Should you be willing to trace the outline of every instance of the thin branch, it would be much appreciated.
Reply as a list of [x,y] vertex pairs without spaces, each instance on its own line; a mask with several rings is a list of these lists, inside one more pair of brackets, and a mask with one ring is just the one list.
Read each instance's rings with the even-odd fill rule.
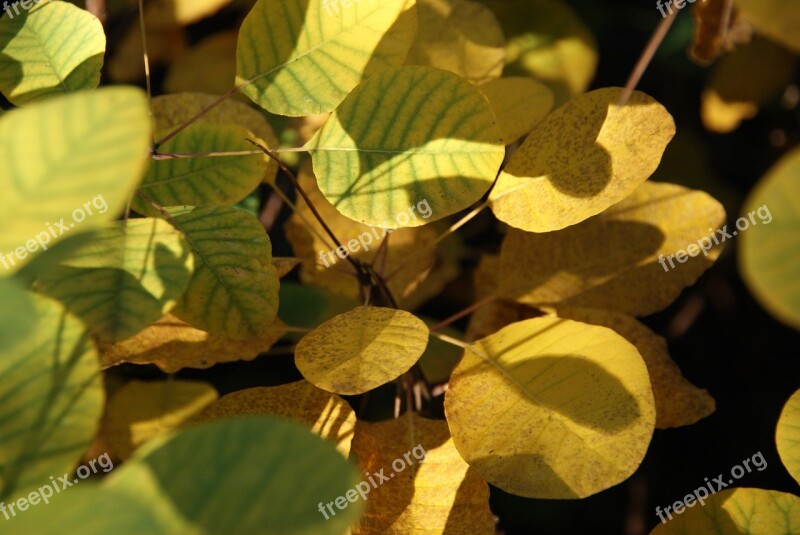
[[479,308],[496,300],[498,296],[492,295],[462,310],[440,322],[430,328],[431,331],[438,331],[466,316],[470,314]]
[[674,21],[677,16],[678,10],[676,9],[660,22],[642,53],[628,79],[618,102],[618,106],[623,106],[627,103],[636,87],[640,81],[645,71]]
[[[152,99],[152,93],[150,69],[149,59],[146,36],[143,0],[138,0],[139,14],[139,19],[143,51],[143,59],[145,72],[148,103],[151,103]],[[149,106],[151,110],[153,106]]]
[[[273,189],[273,190],[283,201],[305,224],[309,230],[313,233],[323,242],[326,247],[330,247],[330,243],[327,241],[327,237],[321,234],[305,216],[303,213],[298,210],[296,206],[280,188],[275,184],[269,184]],[[312,261],[316,263],[316,259]],[[334,247],[329,250],[335,249]]]
[[261,154],[261,151],[257,150],[246,151],[227,151],[198,153],[152,153],[151,158],[155,160],[165,160],[189,158],[212,157],[237,156],[254,155]]

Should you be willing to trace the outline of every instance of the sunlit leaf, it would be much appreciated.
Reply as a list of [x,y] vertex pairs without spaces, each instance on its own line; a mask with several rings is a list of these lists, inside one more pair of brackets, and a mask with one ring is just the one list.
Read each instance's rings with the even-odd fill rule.
[[49,245],[74,228],[86,230],[102,226],[122,212],[146,166],[148,148],[151,142],[149,113],[144,93],[139,89],[117,87],[53,98],[33,106],[8,112],[0,118],[0,184],[3,193],[0,197],[0,252],[15,251],[15,255],[5,267],[12,271],[18,269],[33,252]]
[[796,149],[785,156],[761,179],[745,201],[740,218],[746,221],[741,225],[748,230],[741,235],[741,246],[739,250],[739,269],[749,289],[760,303],[778,320],[800,330],[800,287],[797,283],[800,272],[800,185],[796,177],[800,169],[800,149]]
[[303,380],[279,386],[251,388],[230,393],[206,407],[193,421],[200,422],[210,421],[239,416],[259,415],[266,416],[271,415],[284,417],[307,427],[316,434],[333,442],[344,456],[349,457],[356,419],[355,413],[347,402],[337,395],[319,389],[308,382]]
[[259,0],[245,19],[240,30],[237,52],[237,69],[236,84],[248,83],[241,92],[270,112],[281,115],[300,116],[332,111],[352,89],[364,79],[385,68],[399,65],[404,61],[416,33],[417,23],[413,0],[377,0],[354,2],[348,8],[338,1],[325,3],[317,0]]
[[454,371],[445,399],[445,411],[455,444],[463,458],[493,485],[519,496],[554,499],[581,498],[597,493],[622,481],[632,474],[643,459],[654,430],[655,408],[646,366],[636,348],[611,329],[551,317],[532,319],[513,324],[471,345]]
[[701,504],[695,501],[690,508],[685,508],[681,514],[675,515],[665,523],[660,523],[651,531],[649,535],[766,535],[800,533],[800,498],[791,494],[776,491],[753,488],[735,488],[725,490],[712,494]]
[[[438,220],[468,207],[480,199],[494,180],[505,153],[493,111],[486,99],[477,88],[454,74],[428,67],[406,66],[383,71],[364,82],[347,97],[323,127],[306,145],[312,153],[314,171],[323,194],[342,214],[356,221],[383,228],[414,227]],[[410,218],[407,213],[409,207],[426,200],[433,212],[429,219]]]
[[724,208],[707,194],[672,184],[645,182],[634,194],[594,218],[556,233],[534,234],[511,229],[504,240],[500,253],[499,295],[531,305],[572,306],[612,310],[636,316],[644,316],[661,310],[673,302],[684,288],[691,285],[718,257],[725,243],[723,233],[732,234],[725,224]]
[[575,97],[552,113],[534,129],[504,168],[490,196],[493,211],[500,220],[514,227],[531,232],[549,232],[573,225],[599,213],[628,196],[654,172],[660,161],[663,151],[675,132],[673,119],[663,106],[647,95],[636,91],[625,106],[617,106],[621,90],[616,88],[603,88]]
[[410,313],[402,310],[368,306],[361,306],[325,322],[305,336],[297,345],[295,356],[296,365],[306,379],[322,389],[341,394],[359,394],[391,381],[409,369],[419,358],[427,347],[429,330],[425,323]]
[[94,15],[67,2],[50,2],[39,4],[39,0],[32,8],[26,9],[18,3],[12,5],[4,16],[0,18],[0,50],[0,90],[9,101],[18,106],[48,95],[94,89],[99,83],[106,43],[105,35],[101,23]]
[[495,79],[480,88],[489,101],[497,117],[503,140],[508,145],[530,131],[545,118],[552,108],[554,103],[554,97],[552,91],[545,85],[531,78],[517,77]]
[[417,7],[419,22],[418,34],[406,60],[407,65],[425,65],[453,72],[478,85],[500,77],[503,69],[505,56],[505,43],[502,30],[493,12],[478,2],[471,0],[417,0]]
[[[488,504],[489,493],[488,485],[461,457],[453,444],[447,424],[444,420],[429,420],[408,412],[400,418],[377,423],[358,421],[352,450],[365,473],[365,481],[370,490],[366,496],[366,512],[360,524],[353,530],[356,535],[373,535],[415,533],[466,533],[480,535],[495,533],[493,517]],[[369,485],[369,475],[376,483],[382,480],[375,473],[390,478],[375,488]]]

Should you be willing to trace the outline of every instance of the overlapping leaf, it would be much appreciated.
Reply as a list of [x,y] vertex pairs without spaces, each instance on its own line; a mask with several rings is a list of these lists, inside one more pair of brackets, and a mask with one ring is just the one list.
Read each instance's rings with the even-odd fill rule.
[[247,84],[241,92],[267,110],[278,115],[301,116],[332,111],[356,85],[379,70],[398,65],[404,61],[416,33],[417,23],[413,0],[377,0],[354,2],[347,8],[337,2],[326,3],[309,0],[258,0],[241,26],[237,51],[237,69],[236,84]]
[[557,318],[535,318],[511,325],[471,345],[454,371],[445,400],[445,411],[455,445],[464,459],[493,485],[519,496],[553,499],[582,498],[613,486],[631,475],[643,459],[654,430],[655,408],[646,366],[636,348],[610,329]]
[[[454,74],[428,67],[406,66],[383,71],[364,82],[346,98],[323,127],[305,146],[312,152],[314,171],[323,194],[342,214],[356,221],[383,228],[413,227],[437,220],[462,210],[479,200],[493,182],[505,154],[494,114],[489,104],[477,88]],[[407,215],[409,207],[426,200],[433,211],[430,219],[412,219]],[[401,220],[400,214],[406,214],[405,220]]]
[[5,17],[0,18],[0,90],[9,101],[18,106],[49,95],[93,89],[99,85],[106,40],[102,25],[94,15],[67,2],[50,2],[39,4],[39,0],[29,10],[12,3]]
[[510,144],[529,132],[546,117],[553,107],[554,99],[552,91],[545,85],[531,78],[519,77],[511,77],[494,80],[482,86],[481,90],[489,101],[497,117],[503,140],[506,144]]
[[672,118],[663,106],[647,95],[636,91],[625,106],[617,106],[621,90],[616,88],[603,88],[575,97],[552,113],[536,127],[506,165],[490,195],[493,211],[500,220],[514,227],[531,232],[549,232],[573,225],[599,213],[628,196],[654,172],[660,161],[664,149],[675,133],[675,126]]
[[396,378],[410,368],[419,358],[427,347],[429,331],[425,323],[410,313],[402,310],[368,306],[361,306],[325,322],[305,336],[296,347],[295,359],[297,367],[307,380],[322,389],[341,394],[359,394],[375,388]]

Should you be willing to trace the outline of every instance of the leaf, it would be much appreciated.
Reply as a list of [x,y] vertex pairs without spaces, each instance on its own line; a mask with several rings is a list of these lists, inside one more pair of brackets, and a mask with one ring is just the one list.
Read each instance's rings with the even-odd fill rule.
[[[279,144],[271,126],[262,113],[245,103],[227,99],[202,115],[195,124],[214,126],[235,124],[244,127],[254,135],[250,138],[271,149],[276,149]],[[171,130],[194,117],[218,100],[219,96],[197,92],[186,92],[175,94],[158,96],[152,99],[152,109],[158,131]],[[267,166],[264,176],[264,181],[270,183],[274,182],[278,167],[275,161],[264,154],[262,157]],[[254,148],[247,143],[247,151]]]
[[780,458],[787,470],[794,479],[800,483],[800,390],[797,390],[789,399],[784,406],[777,424],[775,439]]
[[199,21],[214,14],[227,5],[231,3],[231,0],[160,0],[156,2],[151,2],[146,5],[145,12],[145,23],[147,27],[188,25]]
[[[448,382],[451,374],[461,357],[461,350],[452,344],[443,341],[435,337],[430,337],[428,346],[418,362],[419,369],[428,383],[434,385]],[[457,338],[462,337],[462,333],[450,327],[446,327],[439,330],[442,334]]]
[[637,320],[627,315],[603,310],[572,308],[560,308],[556,311],[558,317],[609,328],[621,335],[637,349],[647,366],[655,402],[656,414],[656,428],[663,429],[691,425],[713,413],[716,407],[713,399],[706,390],[697,388],[683,377],[678,366],[670,357],[665,339],[657,335]]
[[542,83],[530,78],[518,77],[509,77],[490,81],[480,89],[489,101],[497,117],[503,140],[506,144],[510,144],[529,132],[549,114],[554,104],[554,97],[552,91]]
[[146,166],[148,148],[151,142],[149,113],[144,93],[140,89],[117,87],[53,98],[33,106],[8,112],[0,118],[0,160],[3,164],[0,174],[0,225],[3,229],[0,239],[0,252],[23,250],[24,256],[18,255],[6,268],[13,272],[24,264],[23,259],[43,245],[48,247],[74,226],[86,231],[101,226],[122,212]]
[[339,535],[359,517],[361,506],[355,503],[326,520],[318,509],[318,504],[342,496],[357,483],[357,473],[333,446],[296,424],[275,418],[254,417],[230,419],[189,427],[155,439],[137,451],[132,460],[113,472],[107,481],[106,488],[123,493],[158,510],[162,521],[173,525],[188,524],[198,533],[263,533]]
[[237,68],[236,85],[247,84],[242,90],[243,94],[268,111],[277,115],[302,116],[331,111],[362,81],[383,69],[399,65],[404,61],[416,32],[417,25],[413,0],[377,0],[357,2],[347,9],[341,0],[326,2],[304,0],[258,0],[242,24],[237,49]]
[[[340,213],[356,221],[381,228],[414,227],[438,220],[468,207],[480,199],[493,182],[505,153],[491,107],[478,89],[456,75],[428,67],[407,66],[383,71],[370,78],[353,91],[336,110],[329,120],[305,146],[311,151],[314,170],[321,191]],[[433,215],[427,219],[414,218],[401,221],[399,215],[421,201],[428,201]]]
[[[248,196],[261,183],[267,167],[261,154],[244,155],[180,158],[156,161],[152,162],[139,188],[141,192],[161,206],[197,206],[232,205]],[[194,124],[159,148],[160,153],[178,153],[201,154],[213,152],[245,151],[253,149],[246,139],[252,137],[251,132],[242,126],[230,124],[222,125]],[[133,201],[132,207],[141,214],[154,216],[159,213],[147,200],[136,196]]]
[[[498,295],[530,305],[566,307],[570,306],[611,310],[636,316],[645,316],[661,310],[673,302],[684,288],[690,286],[719,257],[725,238],[720,232],[728,232],[723,225],[726,216],[723,207],[707,194],[672,184],[645,182],[634,194],[595,217],[557,233],[533,234],[511,229],[501,245]],[[699,244],[705,248],[709,255],[701,255]]]
[[36,284],[37,291],[64,304],[70,312],[83,320],[94,335],[105,341],[117,341],[134,335],[172,309],[189,285],[194,259],[183,236],[165,221],[156,219],[137,219],[120,222],[113,222],[96,234],[93,241],[75,251],[62,264],[42,273]]
[[[358,420],[353,443],[353,451],[365,473],[365,483],[370,490],[366,497],[366,512],[360,524],[353,530],[356,535],[376,534],[432,533],[495,534],[494,519],[489,506],[489,489],[486,483],[460,456],[454,445],[445,421],[422,418],[412,413],[407,413],[400,418],[377,423]],[[383,482],[377,474],[382,474],[391,480]],[[379,486],[370,488],[369,477]]]
[[774,535],[780,533],[790,534],[800,532],[800,498],[789,493],[753,488],[735,488],[721,491],[706,498],[702,507],[694,507],[698,502],[666,523],[659,524],[649,534],[654,535],[681,535],[685,534],[698,535]]
[[796,329],[800,329],[800,287],[797,282],[800,271],[800,250],[798,244],[800,220],[800,184],[797,180],[797,174],[800,167],[800,149],[788,153],[764,176],[750,193],[744,204],[740,220],[744,219],[743,225],[747,231],[742,233],[739,255],[739,270],[749,290],[764,308],[778,320]]
[[672,118],[663,106],[644,93],[634,92],[628,104],[621,107],[617,105],[621,88],[603,88],[575,97],[553,112],[535,128],[509,160],[490,195],[492,210],[500,220],[514,227],[531,232],[549,232],[573,225],[599,213],[628,196],[654,172],[660,161],[664,149],[675,133],[675,126]]
[[[73,469],[94,438],[103,409],[104,393],[96,352],[89,342],[88,335],[79,321],[65,312],[57,303],[34,296],[36,326],[27,334],[10,339],[3,338],[0,348],[0,420],[3,424],[0,430],[0,501],[10,502],[50,482],[49,476],[62,476]],[[24,325],[27,320],[20,318],[11,325]]]
[[692,7],[692,12],[694,23],[694,33],[691,47],[689,51],[689,57],[700,65],[709,65],[721,55],[734,49],[736,44],[748,42],[752,33],[752,28],[742,21],[737,6],[725,0],[705,0]]
[[260,354],[268,351],[286,332],[286,326],[279,320],[275,320],[263,335],[243,340],[237,340],[199,330],[171,315],[167,315],[132,337],[113,344],[100,343],[103,367],[108,367],[124,363],[143,364],[154,364],[166,373],[174,373],[185,368],[208,368],[217,364],[241,360],[252,360]]
[[191,245],[195,258],[195,270],[186,292],[173,314],[196,328],[235,340],[266,337],[277,314],[279,285],[276,268],[271,264],[271,242],[258,220],[246,213],[230,207],[206,207],[193,209],[170,220],[173,225],[182,232]]
[[506,66],[504,72],[506,76],[529,76],[544,82],[554,93],[557,105],[561,105],[572,96],[582,93],[587,89],[595,73],[598,60],[597,46],[590,31],[567,3],[561,0],[505,0],[501,2],[482,0],[482,2],[493,10],[500,21],[506,40]]
[[410,313],[400,310],[368,306],[359,306],[322,324],[305,336],[297,345],[295,355],[296,365],[306,379],[318,387],[335,393],[349,395],[360,394],[393,380],[409,369],[419,358],[427,347],[429,331],[425,323]]
[[3,297],[3,306],[0,310],[0,347],[4,347],[16,339],[24,339],[37,324],[36,311],[32,297],[17,279],[0,277],[0,293]]
[[238,36],[238,32],[233,30],[215,33],[201,40],[184,54],[171,63],[165,77],[164,84],[165,91],[172,94],[187,91],[197,91],[205,93],[222,95],[232,88],[236,69],[236,51]]
[[505,56],[505,42],[501,27],[492,11],[478,2],[470,0],[418,0],[417,7],[419,22],[418,33],[406,60],[406,65],[418,65],[429,66],[452,72],[476,84],[482,84],[499,77],[502,73]]
[[610,329],[557,318],[536,318],[513,324],[469,346],[453,374],[445,399],[445,412],[456,447],[464,459],[493,485],[519,496],[548,499],[583,498],[604,490],[624,480],[634,472],[643,458],[652,436],[655,422],[655,409],[646,366],[635,347]]
[[49,95],[93,89],[99,85],[106,40],[102,25],[94,15],[67,2],[47,2],[27,9],[12,5],[6,15],[0,19],[0,90],[7,99],[17,107]]
[[[388,274],[405,265],[403,269],[387,281],[388,288],[401,304],[405,304],[403,297],[413,292],[417,283],[427,275],[434,263],[438,232],[431,226],[392,231],[370,227],[342,215],[319,191],[310,165],[304,165],[297,176],[299,183],[326,224],[346,248],[341,255],[348,253],[353,258],[365,263],[375,263],[378,249],[383,251],[378,259],[380,272]],[[342,296],[355,299],[359,294],[357,280],[343,273],[354,273],[352,266],[338,255],[329,237],[304,201],[299,197],[296,202],[297,210],[286,223],[286,236],[296,256],[313,261],[301,264],[300,279],[304,284],[313,284]],[[430,205],[421,201],[416,205],[410,205],[404,210],[408,217],[432,216],[433,212]]]
[[336,445],[337,449],[347,458],[350,453],[356,419],[355,413],[345,400],[334,394],[319,389],[308,382],[303,380],[278,386],[250,388],[230,393],[206,407],[193,421],[198,422],[206,422],[238,416],[271,415],[283,417],[309,428],[312,432]]
[[123,460],[127,460],[136,448],[160,434],[177,428],[219,397],[216,391],[211,385],[202,382],[172,379],[168,381],[148,381],[132,380],[116,391],[109,401],[104,418],[105,437],[114,454]]
[[732,52],[719,60],[702,95],[701,108],[701,117],[706,128],[714,132],[727,133],[737,129],[742,120],[755,117],[760,107],[778,95],[790,83],[796,62],[796,58],[786,50],[765,39],[755,38],[751,43]]
[[[123,37],[115,47],[115,51],[108,62],[106,72],[111,80],[118,83],[134,83],[145,80],[145,74],[143,56],[142,33],[137,16],[135,22],[129,26]],[[147,52],[151,69],[170,64],[183,56],[188,46],[188,40],[186,32],[183,27],[167,26],[157,26],[151,23],[146,23],[147,33]],[[126,16],[138,8],[135,4],[130,7]],[[145,5],[146,12],[151,2]]]
[[[289,325],[296,328],[307,329],[312,329],[321,323],[339,314],[353,309],[359,303],[354,299],[346,298],[333,294],[314,286],[301,284],[293,281],[283,281],[279,290],[279,317]],[[298,341],[304,335],[299,332],[287,333],[287,338]]]
[[800,53],[800,34],[796,31],[800,23],[800,4],[791,0],[737,0],[736,5],[746,19],[761,33],[767,37],[787,47],[796,53]]

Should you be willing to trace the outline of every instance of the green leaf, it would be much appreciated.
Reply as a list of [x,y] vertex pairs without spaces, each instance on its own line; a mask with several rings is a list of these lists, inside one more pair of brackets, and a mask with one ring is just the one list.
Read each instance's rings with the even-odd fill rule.
[[165,522],[173,525],[188,524],[202,534],[241,533],[295,535],[340,535],[357,520],[362,507],[360,503],[348,503],[344,510],[335,509],[336,514],[326,521],[317,504],[330,502],[355,487],[359,474],[331,444],[295,423],[267,417],[229,419],[191,427],[152,441],[138,451],[130,461],[112,473],[107,487],[151,503]]
[[445,413],[456,447],[463,458],[490,483],[508,492],[521,496],[546,499],[582,498],[604,490],[628,478],[642,462],[654,430],[655,407],[646,366],[636,348],[612,330],[569,320],[544,317],[515,323],[469,346],[453,373],[445,399]]
[[[74,469],[96,434],[103,407],[104,395],[98,357],[82,324],[53,301],[35,297],[37,323],[32,331],[23,336],[3,340],[0,350],[0,482],[0,501],[10,501],[51,482],[50,476],[60,477]],[[24,323],[26,319],[19,319],[14,324]]]
[[23,338],[36,326],[36,311],[30,295],[19,281],[15,279],[0,277],[0,293],[3,299],[3,305],[0,309],[0,345],[5,346],[13,340]]
[[[338,211],[349,218],[375,227],[392,228],[420,226],[463,210],[479,200],[493,183],[505,153],[494,113],[485,97],[471,84],[454,74],[429,67],[406,66],[384,71],[370,78],[351,93],[307,145],[312,154],[314,172],[322,192]],[[428,202],[433,214],[427,219],[408,216],[409,207],[424,201]]]
[[[148,169],[139,190],[161,206],[175,206],[182,205],[193,206],[232,205],[248,196],[261,182],[267,168],[262,154],[245,155],[181,158],[153,161]],[[160,147],[159,152],[163,154],[176,153],[200,154],[214,152],[249,151],[253,148],[245,139],[254,137],[250,131],[241,126],[230,124],[194,124]],[[157,215],[158,211],[145,199],[136,196],[132,205],[137,212],[148,215]]]
[[113,223],[97,235],[93,241],[80,249],[61,265],[44,273],[39,279],[36,287],[38,291],[63,303],[70,312],[83,319],[93,334],[105,341],[117,341],[132,336],[163,316],[174,306],[188,286],[192,271],[194,258],[190,253],[188,244],[180,233],[165,221],[158,219],[138,219]]
[[[278,115],[305,116],[332,111],[353,88],[366,78],[384,68],[400,65],[404,61],[416,32],[417,23],[413,5],[405,0],[375,0],[355,2],[346,8],[341,1],[324,2],[316,0],[259,0],[245,19],[240,30],[237,51],[237,69],[236,84],[247,84],[241,92],[263,108]],[[403,11],[410,4],[409,11]]]
[[352,310],[328,320],[306,335],[297,345],[295,355],[296,365],[305,378],[317,387],[339,394],[351,395],[365,392],[393,380],[406,371],[420,358],[428,343],[429,330],[423,321],[407,311],[380,307],[360,306]]
[[741,237],[741,247],[739,251],[739,268],[745,282],[753,295],[779,321],[800,330],[800,287],[797,283],[800,273],[800,193],[800,182],[796,179],[800,168],[800,149],[796,149],[782,158],[759,182],[745,201],[741,217],[737,222]]
[[58,1],[36,5],[29,10],[15,2],[0,20],[0,90],[11,103],[20,106],[44,96],[96,88],[99,84],[106,43],[104,31],[101,23],[94,15],[67,2]]
[[195,269],[187,290],[173,314],[196,328],[233,339],[246,339],[266,336],[277,314],[279,282],[276,269],[272,264],[271,242],[260,222],[249,214],[231,207],[195,208],[174,218],[170,221],[187,238],[195,257]]
[[37,105],[11,111],[0,117],[0,188],[4,192],[0,198],[0,255],[7,269],[14,271],[24,264],[32,252],[48,247],[66,233],[76,229],[87,230],[101,226],[121,213],[144,171],[151,139],[149,114],[145,94],[137,88],[117,87],[50,99]]
[[783,408],[777,426],[775,439],[779,455],[782,462],[792,477],[800,484],[800,389],[792,395]]

